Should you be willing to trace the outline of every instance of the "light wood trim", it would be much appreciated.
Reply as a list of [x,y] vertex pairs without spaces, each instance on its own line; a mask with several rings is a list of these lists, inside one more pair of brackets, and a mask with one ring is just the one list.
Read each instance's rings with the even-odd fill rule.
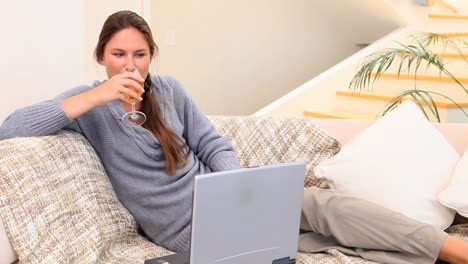
[[442,14],[428,14],[429,18],[438,19],[468,19],[468,16],[466,15],[460,15]]
[[374,120],[378,118],[375,116],[357,113],[348,112],[340,111],[319,111],[307,110],[302,113],[306,116],[320,118],[324,118],[345,119],[357,119]]
[[436,54],[438,57],[447,58],[465,59],[468,59],[468,54],[452,53],[443,53],[437,54],[436,52]]
[[[422,75],[416,75],[416,77],[412,74],[401,74],[399,75],[395,73],[381,73],[379,77],[382,78],[400,79],[413,80],[431,81],[442,82],[455,82],[449,77],[442,76]],[[468,77],[454,77],[461,83],[468,83]],[[371,73],[371,76],[374,77],[376,76],[376,73]]]
[[[439,57],[444,58],[453,58],[468,59],[468,54],[452,53],[433,53]],[[399,51],[398,56],[402,56],[402,53],[400,52]],[[411,54],[411,56],[416,56],[413,54]]]
[[311,117],[323,118],[327,118],[342,119],[341,117],[337,117],[337,116],[327,112],[309,111],[305,111],[302,113],[306,116]]
[[456,37],[468,37],[468,32],[449,32],[443,33],[444,32],[440,33],[436,33],[436,34],[447,35],[445,36]]
[[[369,93],[360,93],[348,91],[338,91],[337,90],[336,95],[340,96],[355,97],[355,98],[370,99],[384,101],[388,101],[388,102],[392,101],[395,97],[394,95],[383,94]],[[440,100],[435,100],[435,103],[437,107],[448,108],[455,108],[459,107],[455,104],[447,100],[439,99]],[[456,100],[458,105],[462,107],[468,107],[468,101],[464,100],[462,101],[458,101]],[[405,100],[410,100],[415,101],[411,98],[405,98]]]

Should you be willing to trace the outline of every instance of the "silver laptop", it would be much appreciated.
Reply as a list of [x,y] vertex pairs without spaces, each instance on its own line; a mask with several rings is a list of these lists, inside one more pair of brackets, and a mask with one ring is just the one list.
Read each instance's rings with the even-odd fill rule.
[[272,264],[295,263],[297,249],[305,172],[305,162],[295,162],[218,172],[196,176],[194,182],[191,240],[190,252],[176,254],[145,261],[146,264],[216,264],[243,264],[247,263],[264,264]]

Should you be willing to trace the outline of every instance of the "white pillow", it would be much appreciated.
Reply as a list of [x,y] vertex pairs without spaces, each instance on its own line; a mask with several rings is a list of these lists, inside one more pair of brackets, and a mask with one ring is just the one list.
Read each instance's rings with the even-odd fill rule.
[[456,167],[450,184],[445,190],[440,193],[438,197],[440,202],[444,205],[457,211],[461,215],[468,218],[468,194],[467,196],[468,188],[468,149],[467,149],[458,163]]
[[318,177],[325,177],[331,180],[334,188],[343,193],[370,201],[387,208],[401,213],[411,218],[433,225],[441,230],[450,226],[454,219],[455,211],[445,207],[437,201],[437,195],[449,184],[453,170],[460,156],[440,133],[425,117],[413,101],[405,101],[394,110],[378,120],[343,146],[341,150],[336,156],[321,163],[314,169]]

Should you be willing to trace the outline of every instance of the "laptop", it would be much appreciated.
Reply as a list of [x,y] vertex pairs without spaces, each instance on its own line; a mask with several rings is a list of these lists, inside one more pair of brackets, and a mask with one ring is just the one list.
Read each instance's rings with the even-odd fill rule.
[[295,263],[298,246],[298,241],[304,181],[306,164],[302,162],[294,162],[239,169],[212,173],[196,176],[194,180],[194,188],[191,231],[191,243],[190,252],[180,253],[154,259],[146,260],[144,264],[243,264],[247,263],[264,264],[284,264]]

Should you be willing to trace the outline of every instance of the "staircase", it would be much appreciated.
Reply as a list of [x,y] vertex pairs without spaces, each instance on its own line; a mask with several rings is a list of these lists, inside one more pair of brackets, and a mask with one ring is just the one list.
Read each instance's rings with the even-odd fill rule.
[[[388,70],[381,74],[377,80],[368,91],[352,92],[348,88],[335,92],[336,99],[332,109],[325,111],[311,107],[304,111],[304,115],[312,117],[365,119],[377,119],[386,107],[394,98],[398,94],[406,90],[418,89],[437,92],[446,95],[455,101],[455,103],[441,96],[433,96],[442,122],[468,122],[468,119],[458,107],[462,107],[468,114],[468,94],[457,83],[434,67],[427,67],[423,63],[415,76],[414,71],[414,65],[412,65],[410,74],[403,70],[398,75],[399,60],[395,60]],[[460,50],[447,46],[442,46],[441,43],[431,44],[428,48],[439,57],[443,59],[447,69],[456,77],[464,87],[468,89],[468,32],[442,32],[438,34],[447,35],[450,40],[458,44]],[[437,23],[443,24],[445,20],[468,20],[468,15],[460,14],[454,6],[444,1],[433,1],[427,18],[441,20]],[[412,41],[411,37],[407,37],[405,45]],[[431,121],[436,121],[434,117],[430,117]],[[415,100],[410,98],[406,99]]]
[[[468,96],[464,89],[468,89],[468,43],[468,20],[459,17],[455,18],[432,18],[428,15],[454,15],[462,16],[468,13],[468,1],[458,0],[467,6],[458,5],[456,11],[441,2],[449,2],[449,0],[428,0],[432,5],[424,6],[412,3],[414,0],[380,0],[389,8],[393,8],[395,12],[403,22],[400,27],[388,33],[376,41],[369,43],[356,53],[315,77],[256,112],[252,116],[293,116],[304,115],[314,117],[335,118],[372,119],[380,117],[391,99],[403,91],[417,89],[441,93],[452,98],[454,102],[442,97],[434,96],[439,113],[441,122],[457,122],[468,123],[468,117],[457,106],[462,107],[468,114]],[[432,67],[426,69],[426,65],[422,62],[415,78],[413,65],[412,70],[409,74],[404,64],[398,76],[398,58],[402,54],[396,54],[394,64],[381,75],[373,85],[360,92],[352,92],[349,86],[351,81],[362,65],[364,59],[370,55],[391,48],[399,47],[399,43],[408,44],[415,41],[413,35],[430,32],[446,35],[446,39],[463,43],[462,49],[441,43],[433,42],[427,48],[443,60],[446,69],[458,79],[463,87],[455,82],[445,74]],[[434,117],[430,116],[431,121],[437,121]],[[451,4],[457,0],[450,0]],[[413,98],[404,98],[408,100]]]

